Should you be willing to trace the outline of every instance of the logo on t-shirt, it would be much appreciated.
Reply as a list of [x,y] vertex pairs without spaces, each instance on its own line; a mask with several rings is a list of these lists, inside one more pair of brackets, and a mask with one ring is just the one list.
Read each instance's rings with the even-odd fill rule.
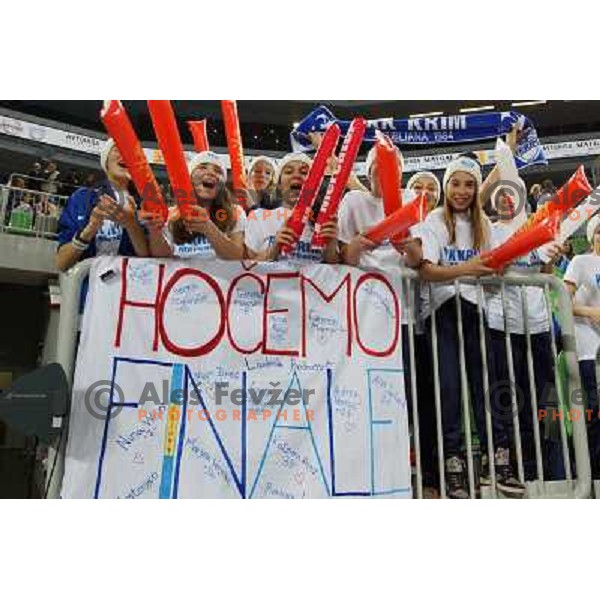
[[206,237],[201,235],[197,237],[189,243],[175,245],[174,250],[174,256],[187,257],[194,256],[206,258],[206,257],[215,258],[215,253],[214,249]]
[[447,246],[443,248],[443,263],[448,264],[456,264],[468,261],[479,254],[478,250],[471,248],[463,248],[449,247]]

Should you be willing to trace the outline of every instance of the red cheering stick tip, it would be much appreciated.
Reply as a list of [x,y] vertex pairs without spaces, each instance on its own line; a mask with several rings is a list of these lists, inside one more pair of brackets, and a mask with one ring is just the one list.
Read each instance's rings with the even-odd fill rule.
[[110,136],[114,141],[122,157],[126,164],[137,191],[142,199],[142,209],[151,213],[158,214],[166,221],[168,213],[168,208],[164,200],[159,186],[149,165],[141,145],[128,116],[121,102],[117,100],[105,101],[100,116],[105,127]]
[[174,112],[169,100],[149,100],[147,103],[159,146],[162,152],[172,190],[181,215],[184,219],[192,216],[193,208],[196,204],[194,191],[189,174],[184,152],[180,137]]
[[[318,148],[309,172],[300,191],[298,200],[287,222],[287,227],[293,231],[297,239],[301,237],[306,223],[311,215],[313,205],[318,193],[323,180],[328,160],[334,152],[338,142],[341,132],[339,125],[333,123],[327,129]],[[286,254],[291,252],[294,246],[285,244],[281,248],[281,253]]]
[[243,148],[236,102],[231,100],[221,100],[221,106],[231,166],[233,187],[239,203],[245,208],[246,198],[247,183],[244,162]]
[[207,136],[207,124],[206,120],[201,120],[199,121],[188,121],[188,126],[193,137],[194,145],[194,150],[198,153],[210,150]]
[[544,205],[531,215],[521,229],[522,230],[528,229],[552,215],[557,214],[563,217],[580,202],[590,194],[592,187],[587,179],[583,165],[580,165],[576,172],[573,174],[566,184],[561,187],[554,196],[544,203]]
[[380,132],[376,132],[377,139],[376,144],[376,160],[378,172],[378,176],[381,192],[383,198],[385,215],[389,216],[402,206],[401,185],[402,176],[397,149],[388,137],[384,135]]
[[321,235],[322,227],[334,218],[336,214],[358,153],[365,133],[367,124],[365,119],[359,117],[354,119],[351,123],[341,148],[338,161],[338,168],[332,177],[326,192],[315,226],[315,230],[311,243],[312,247],[322,249],[325,245],[325,240]]
[[411,202],[400,208],[365,233],[365,237],[377,244],[381,244],[387,239],[397,239],[401,236],[405,236],[409,231],[410,227],[424,220],[427,213],[427,198],[426,194],[422,193]]
[[561,217],[558,213],[554,213],[543,221],[526,230],[520,230],[508,239],[505,243],[491,251],[482,254],[481,259],[486,266],[496,269],[500,268],[520,257],[529,253],[537,248],[554,240],[558,234]]

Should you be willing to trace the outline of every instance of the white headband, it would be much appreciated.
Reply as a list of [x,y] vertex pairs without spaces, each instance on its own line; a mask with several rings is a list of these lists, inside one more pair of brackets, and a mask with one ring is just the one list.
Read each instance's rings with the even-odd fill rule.
[[406,189],[411,189],[418,179],[426,177],[432,179],[434,182],[438,200],[441,194],[441,187],[438,179],[436,175],[429,171],[419,171],[410,177],[406,185]]
[[275,162],[272,158],[265,155],[261,155],[253,158],[252,159],[249,166],[248,173],[250,173],[253,169],[259,162],[263,162],[268,164],[271,168],[273,172],[274,178],[277,174],[277,166]]
[[600,224],[600,215],[596,214],[588,222],[586,231],[588,243],[592,244],[593,242],[594,233]]
[[202,164],[211,164],[217,166],[221,171],[221,178],[224,183],[227,177],[227,169],[217,154],[211,151],[204,151],[194,155],[194,157],[188,162],[188,169],[190,176],[197,167]]
[[304,153],[297,152],[295,153],[290,153],[284,156],[279,163],[278,168],[276,179],[276,181],[278,184],[282,173],[285,166],[292,162],[297,161],[307,165],[310,168],[312,165],[312,161],[309,156]]
[[482,177],[481,168],[478,162],[470,157],[462,156],[449,163],[443,177],[443,189],[446,194],[446,187],[451,177],[457,172],[464,172],[472,176],[476,180],[478,189],[480,189],[482,184]]
[[107,163],[109,154],[112,149],[116,145],[113,139],[109,138],[104,144],[101,150],[100,155],[100,164],[102,168],[105,172],[108,172],[108,167]]

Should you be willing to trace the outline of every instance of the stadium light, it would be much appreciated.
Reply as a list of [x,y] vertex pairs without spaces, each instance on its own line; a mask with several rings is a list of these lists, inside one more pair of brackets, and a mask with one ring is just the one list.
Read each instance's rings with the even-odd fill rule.
[[493,105],[484,105],[486,106],[470,107],[461,108],[460,107],[459,112],[463,113],[480,112],[478,111],[494,110],[495,106]]

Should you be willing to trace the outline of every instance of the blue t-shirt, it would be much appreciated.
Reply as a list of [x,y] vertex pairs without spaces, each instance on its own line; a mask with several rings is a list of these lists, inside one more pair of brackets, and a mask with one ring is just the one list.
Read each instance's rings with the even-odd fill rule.
[[[58,224],[58,247],[70,242],[76,233],[86,226],[90,218],[93,209],[100,197],[105,194],[117,200],[115,190],[107,179],[94,189],[84,187],[77,189],[69,198],[67,204],[60,217]],[[81,256],[81,260],[99,255],[110,255],[137,256],[128,233],[120,225],[106,219],[87,249]],[[139,207],[139,196],[132,194],[137,206]]]

